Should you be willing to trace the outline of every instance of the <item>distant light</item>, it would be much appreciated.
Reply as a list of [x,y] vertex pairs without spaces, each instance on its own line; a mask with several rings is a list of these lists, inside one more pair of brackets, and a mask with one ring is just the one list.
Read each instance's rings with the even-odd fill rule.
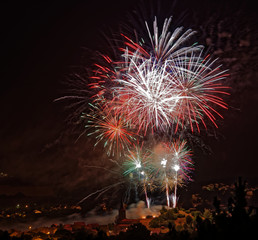
[[143,176],[145,174],[143,170],[141,173]]
[[173,167],[176,172],[180,169],[180,166],[176,164],[177,165],[173,165],[175,166]]

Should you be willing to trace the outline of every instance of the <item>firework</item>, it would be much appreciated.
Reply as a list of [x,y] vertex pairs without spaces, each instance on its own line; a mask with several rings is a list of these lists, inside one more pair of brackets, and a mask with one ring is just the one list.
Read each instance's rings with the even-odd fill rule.
[[104,147],[107,149],[107,155],[116,156],[114,155],[121,156],[123,152],[127,150],[125,149],[129,149],[129,146],[133,145],[135,140],[136,134],[132,131],[128,130],[128,125],[124,118],[121,114],[117,114],[111,110],[105,105],[105,107],[101,105],[91,105],[91,113],[81,116],[87,120],[85,127],[91,130],[88,136],[94,135],[96,139],[95,146],[101,142],[103,142]]
[[230,95],[226,91],[227,87],[222,85],[221,81],[228,76],[227,71],[228,70],[220,71],[221,65],[214,67],[217,59],[213,60],[208,56],[203,59],[202,52],[197,55],[192,53],[189,57],[185,56],[184,58],[178,59],[170,60],[169,69],[173,76],[175,91],[178,95],[177,106],[175,112],[174,120],[177,124],[176,125],[175,131],[177,131],[179,125],[184,126],[190,126],[192,132],[195,125],[198,131],[200,131],[199,123],[201,122],[206,129],[205,119],[207,118],[217,127],[215,115],[223,119],[222,115],[215,109],[216,106],[227,110],[227,105],[223,100],[222,95]]
[[147,190],[147,186],[150,185],[151,175],[151,171],[152,173],[153,169],[150,163],[151,163],[151,155],[149,151],[143,151],[142,148],[137,147],[133,150],[130,150],[126,156],[126,160],[123,164],[126,170],[124,171],[124,175],[126,176],[128,175],[130,179],[134,182],[139,182],[143,187],[143,189],[145,196],[147,207],[150,208],[150,200],[148,196]]
[[[95,136],[96,141],[95,145],[102,143],[108,155],[112,157],[122,170],[123,176],[133,182],[136,190],[141,186],[144,190],[147,206],[150,207],[148,194],[149,186],[160,182],[166,193],[167,204],[170,208],[170,191],[174,189],[172,200],[173,207],[176,207],[177,197],[177,188],[192,180],[191,174],[194,169],[190,151],[186,145],[186,141],[176,140],[170,143],[162,143],[162,152],[158,158],[158,164],[150,153],[138,145],[151,135],[153,140],[155,135],[167,139],[169,134],[174,138],[180,131],[200,131],[201,127],[207,128],[207,122],[211,122],[217,128],[217,117],[224,118],[218,109],[227,109],[227,105],[224,101],[224,96],[228,95],[227,88],[222,82],[228,75],[225,70],[221,70],[221,65],[217,66],[217,59],[212,60],[209,55],[204,57],[202,52],[203,46],[188,43],[196,31],[189,29],[184,32],[182,27],[176,28],[173,32],[169,31],[172,18],[165,19],[161,32],[155,17],[152,28],[145,22],[147,35],[143,37],[141,32],[135,34],[136,41],[122,33],[123,41],[114,41],[122,45],[113,47],[115,53],[113,58],[105,54],[99,54],[100,58],[99,62],[95,63],[90,78],[90,83],[80,85],[80,89],[73,95],[64,97],[59,99],[72,99],[75,103],[74,107],[79,106],[75,113],[80,115],[85,122],[85,126],[88,131],[88,136]],[[85,104],[85,92],[90,93],[90,109]],[[97,191],[93,194],[101,193],[109,190],[113,185]]]
[[91,97],[94,102],[100,102],[104,99],[112,99],[112,96],[111,87],[115,84],[114,79],[118,78],[120,74],[120,68],[122,68],[122,65],[117,64],[108,56],[103,54],[99,54],[100,58],[99,63],[95,63],[91,74],[89,78],[91,82],[87,84],[91,92]]
[[190,174],[194,170],[193,165],[191,158],[191,151],[187,148],[185,140],[181,141],[182,140],[177,140],[171,143],[162,143],[161,146],[163,153],[159,155],[161,156],[161,161],[157,165],[158,174],[157,175],[160,179],[165,189],[167,202],[167,206],[170,207],[170,202],[169,191],[172,185],[174,186],[174,190],[173,205],[175,208],[176,204],[175,200],[177,195],[177,189],[178,185],[182,186],[184,184],[189,181],[192,181]]
[[117,94],[120,104],[120,111],[125,113],[125,115],[128,121],[138,126],[138,130],[144,130],[145,134],[148,129],[165,130],[172,122],[171,116],[173,116],[173,112],[176,107],[176,103],[180,97],[175,91],[174,83],[171,79],[171,74],[167,70],[167,65],[165,64],[160,67],[151,61],[151,59],[145,61],[138,66],[132,57],[128,72],[126,72],[123,79],[116,80],[121,86],[114,88]]
[[194,44],[186,47],[187,43],[196,32],[191,29],[189,29],[183,32],[183,27],[179,27],[175,29],[175,31],[171,33],[169,30],[172,19],[172,16],[164,21],[161,33],[159,33],[157,18],[155,17],[153,24],[153,32],[146,21],[145,23],[146,29],[148,33],[148,39],[144,36],[141,37],[138,43],[135,42],[131,39],[123,34],[122,35],[125,40],[125,44],[127,48],[123,49],[127,54],[132,56],[137,51],[141,59],[145,59],[154,58],[157,62],[162,62],[168,59],[174,59],[193,51],[199,51],[204,47],[200,45]]
[[[145,44],[149,41],[142,40],[144,43],[136,43],[131,39],[123,34],[125,47],[118,48],[118,51],[122,51],[121,57],[114,61],[106,55],[101,54],[102,64],[95,64],[95,69],[91,78],[92,82],[89,85],[90,89],[94,90],[93,98],[98,99],[104,96],[107,98],[107,93],[110,93],[110,88],[116,91],[112,101],[117,100],[121,106],[122,111],[127,113],[127,121],[134,125],[138,125],[138,130],[144,130],[145,134],[148,128],[153,128],[165,130],[167,126],[171,125],[171,114],[176,103],[178,96],[175,94],[172,81],[168,81],[172,74],[166,71],[167,63],[163,63],[168,59],[173,59],[185,55],[191,51],[199,51],[202,47],[193,45],[185,47],[181,47],[196,33],[190,29],[182,34],[182,27],[176,29],[173,33],[169,32],[169,28],[172,18],[165,19],[160,36],[156,17],[153,23],[153,37],[147,23],[145,23],[151,45]],[[140,87],[141,83],[144,86]]]
[[[215,62],[208,58],[202,59],[202,46],[195,46],[196,44],[185,46],[195,32],[190,29],[182,33],[182,27],[178,28],[172,33],[169,30],[172,17],[165,20],[160,35],[156,17],[153,24],[153,33],[146,22],[146,27],[150,44],[145,40],[140,40],[143,42],[136,43],[128,37],[123,34],[125,47],[121,47],[117,46],[116,61],[112,60],[108,55],[100,54],[100,63],[95,63],[92,72],[88,86],[91,93],[92,102],[100,104],[109,102],[109,107],[124,118],[131,130],[132,129],[138,128],[138,133],[142,131],[145,136],[148,130],[152,132],[157,131],[167,132],[172,127],[177,132],[179,126],[186,128],[190,127],[192,132],[196,129],[200,132],[200,122],[206,129],[206,117],[217,127],[216,120],[216,116],[223,117],[216,109],[216,107],[228,108],[221,95],[226,94],[225,87],[219,82],[227,76],[224,71],[220,71],[220,66],[213,67]],[[75,112],[76,116],[79,112],[83,112],[85,105],[85,98],[82,90],[78,96],[74,95],[64,97],[78,100],[77,106],[81,106]]]
[[121,112],[124,112],[128,122],[138,126],[138,131],[143,130],[145,135],[148,129],[166,132],[169,128],[174,127],[176,133],[180,125],[182,128],[190,126],[192,133],[195,125],[199,133],[200,131],[199,123],[201,122],[206,129],[206,117],[217,127],[215,114],[223,119],[221,114],[214,108],[218,107],[227,109],[227,105],[223,100],[222,95],[229,95],[226,91],[227,87],[220,82],[227,76],[226,71],[221,71],[220,66],[214,67],[216,60],[212,61],[209,57],[202,59],[202,52],[197,55],[192,52],[191,55],[165,61],[161,64],[151,58],[140,63],[137,54],[130,58],[130,63],[126,71],[121,79],[116,79],[118,86],[113,88],[116,92],[116,98],[119,100]]
[[178,171],[178,176],[181,180],[182,183],[188,181],[192,181],[190,174],[193,170],[193,163],[191,159],[191,155],[192,155],[191,151],[187,146],[187,142],[184,140],[177,140],[171,143],[163,143],[163,144],[165,148],[165,156],[168,162],[167,163],[167,167],[174,170]]

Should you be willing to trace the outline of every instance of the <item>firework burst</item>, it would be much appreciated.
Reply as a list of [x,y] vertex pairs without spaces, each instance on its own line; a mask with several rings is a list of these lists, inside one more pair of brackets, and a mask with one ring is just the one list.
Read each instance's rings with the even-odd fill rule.
[[150,151],[143,151],[142,148],[136,147],[134,150],[130,150],[126,156],[126,160],[123,165],[125,168],[124,175],[126,176],[128,175],[131,181],[135,182],[133,183],[139,182],[139,186],[142,186],[145,196],[146,202],[148,209],[150,206],[150,199],[148,196],[148,185],[150,190],[151,190],[151,185],[154,186],[151,184],[152,178],[151,180],[151,175],[153,171],[153,168],[151,164],[151,155]]
[[176,93],[174,83],[171,79],[171,74],[167,70],[167,65],[165,64],[160,67],[150,60],[147,60],[138,65],[132,57],[128,72],[126,72],[124,79],[120,79],[116,80],[121,86],[114,88],[117,94],[120,104],[120,111],[125,113],[128,122],[132,122],[133,124],[138,126],[138,130],[144,130],[145,134],[148,129],[166,130],[166,127],[172,123],[171,118],[172,115],[180,96]]
[[215,109],[215,106],[222,108],[227,109],[227,105],[219,95],[229,95],[225,90],[229,88],[222,85],[221,81],[227,76],[226,71],[220,71],[221,66],[213,67],[215,62],[208,58],[203,59],[200,52],[197,56],[193,53],[189,56],[168,60],[161,64],[151,59],[143,61],[139,63],[137,52],[130,60],[130,64],[127,71],[123,74],[123,78],[114,80],[118,82],[118,86],[113,88],[116,94],[120,106],[118,111],[125,113],[128,122],[138,126],[138,131],[144,130],[144,136],[148,129],[166,132],[170,128],[174,126],[176,133],[180,125],[182,128],[190,126],[192,133],[195,125],[199,133],[200,131],[199,123],[202,123],[206,129],[205,119],[207,118],[217,127],[215,114],[223,119],[221,114]]
[[193,165],[193,163],[191,159],[192,154],[190,149],[188,149],[186,140],[180,141],[182,140],[177,140],[171,143],[163,143],[165,150],[165,158],[167,161],[166,167],[169,173],[172,169],[172,175],[174,170],[178,172],[178,178],[180,178],[181,185],[185,182],[192,181],[192,179],[190,175],[193,170],[194,170]]
[[177,107],[175,117],[176,127],[175,131],[177,131],[179,125],[184,126],[189,124],[192,132],[195,125],[199,133],[200,129],[199,125],[200,121],[206,129],[205,119],[208,118],[217,128],[216,119],[216,115],[223,119],[222,115],[215,109],[216,106],[227,110],[227,105],[221,96],[230,94],[226,92],[227,87],[222,85],[221,81],[228,76],[227,71],[220,71],[221,66],[214,67],[215,63],[217,59],[213,60],[208,56],[203,59],[201,53],[197,55],[192,53],[191,56],[180,59],[171,60],[168,65],[173,76],[173,80],[175,88],[175,91],[178,95]]
[[185,140],[181,141],[182,140],[177,140],[171,143],[161,143],[161,147],[163,150],[163,154],[160,154],[161,160],[155,164],[157,164],[157,171],[158,169],[157,175],[160,180],[163,187],[166,192],[167,206],[170,207],[170,195],[169,193],[171,188],[174,187],[174,191],[173,206],[175,207],[176,203],[177,189],[177,185],[181,186],[187,182],[192,180],[190,173],[194,170],[193,165],[191,158],[191,151],[187,148]]
[[101,142],[103,142],[105,147],[107,151],[107,155],[115,156],[121,156],[130,146],[134,144],[136,134],[128,129],[128,124],[124,118],[122,114],[117,114],[113,111],[108,108],[107,105],[102,106],[102,105],[91,105],[91,113],[82,116],[87,120],[85,127],[92,130],[88,135],[89,136],[93,135],[96,137],[96,141],[95,146]]

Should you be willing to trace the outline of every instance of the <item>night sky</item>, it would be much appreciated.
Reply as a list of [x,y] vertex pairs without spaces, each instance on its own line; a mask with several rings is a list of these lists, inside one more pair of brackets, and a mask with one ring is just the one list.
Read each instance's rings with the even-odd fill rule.
[[104,161],[105,157],[100,148],[93,151],[93,141],[84,136],[77,141],[78,133],[66,123],[67,114],[64,103],[54,102],[55,99],[62,96],[65,88],[63,82],[81,66],[90,66],[90,52],[106,48],[102,33],[110,29],[116,31],[120,23],[127,22],[127,15],[140,5],[150,9],[160,5],[158,13],[164,18],[173,15],[175,21],[186,27],[190,27],[197,30],[200,43],[207,44],[211,38],[210,50],[215,53],[215,57],[219,57],[224,67],[229,69],[230,76],[225,83],[231,87],[230,91],[231,95],[227,100],[230,106],[228,111],[223,112],[224,120],[220,122],[215,134],[206,134],[204,141],[210,150],[202,152],[199,148],[194,157],[196,170],[193,177],[197,184],[205,181],[228,180],[232,182],[239,176],[250,181],[257,180],[258,161],[257,156],[258,113],[257,109],[258,103],[258,34],[255,6],[247,1],[180,1],[175,5],[171,5],[172,1],[141,1],[109,1],[85,1],[52,1],[48,3],[44,1],[35,1],[29,4],[24,1],[12,1],[6,5],[1,4],[1,81],[0,156],[0,194],[13,194],[20,192],[29,195],[48,195],[63,194],[72,195],[79,192],[81,197],[100,186],[106,181],[112,181],[105,173],[101,179],[97,177],[102,171],[93,171],[83,167],[83,165]]

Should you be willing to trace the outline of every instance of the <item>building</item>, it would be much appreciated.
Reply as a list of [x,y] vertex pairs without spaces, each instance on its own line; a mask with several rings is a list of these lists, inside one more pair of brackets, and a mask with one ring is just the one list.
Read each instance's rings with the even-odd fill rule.
[[126,219],[126,206],[121,199],[121,202],[118,215],[116,218],[116,224],[119,224],[122,220]]

